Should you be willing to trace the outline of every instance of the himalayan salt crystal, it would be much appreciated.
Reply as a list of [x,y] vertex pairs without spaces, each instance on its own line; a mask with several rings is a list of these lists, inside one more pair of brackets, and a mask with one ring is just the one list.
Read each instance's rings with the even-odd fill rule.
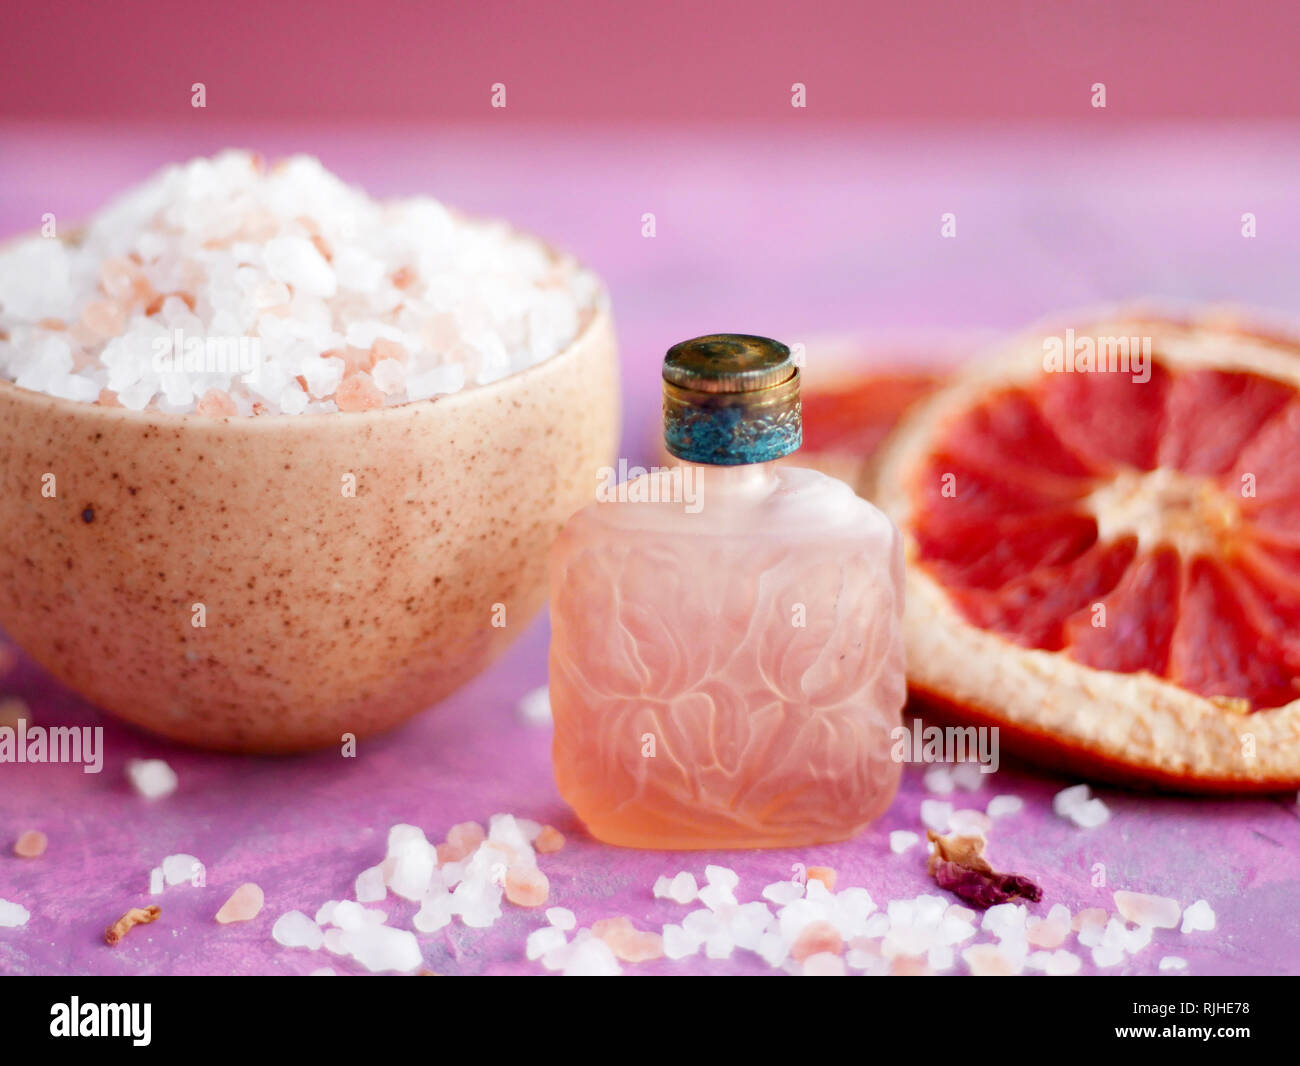
[[1071,931],[1071,917],[1069,909],[1057,903],[1051,909],[1046,919],[1035,916],[1028,917],[1026,923],[1026,939],[1029,944],[1044,949],[1056,949],[1063,943]]
[[532,845],[538,853],[548,854],[560,851],[565,846],[565,836],[550,825],[545,825],[541,830]]
[[966,791],[978,791],[983,786],[986,775],[983,770],[982,764],[974,761],[964,761],[956,764],[952,769],[953,784]]
[[25,925],[30,917],[30,912],[20,904],[0,899],[0,928],[17,928]]
[[828,921],[814,921],[805,926],[796,937],[790,952],[791,957],[798,961],[804,961],[814,954],[823,953],[839,954],[843,948],[843,939],[838,929]]
[[375,363],[371,371],[371,377],[376,387],[386,396],[392,396],[404,390],[406,373],[403,365],[393,360],[381,360]]
[[1216,926],[1216,915],[1207,901],[1203,899],[1195,902],[1184,911],[1182,924],[1180,931],[1185,934],[1196,931],[1213,931]]
[[517,863],[508,867],[505,877],[505,895],[510,902],[516,905],[526,907],[537,907],[546,903],[549,893],[549,882],[545,874],[535,867]]
[[921,838],[917,833],[906,830],[894,830],[889,833],[889,844],[891,852],[895,854],[902,854],[917,844]]
[[231,417],[238,415],[238,409],[229,394],[223,390],[216,388],[210,388],[201,397],[196,407],[196,414],[212,417]]
[[668,924],[663,927],[662,936],[662,943],[664,955],[671,960],[676,960],[694,955],[699,951],[702,941],[679,924]]
[[595,937],[573,943],[571,953],[564,963],[562,973],[566,976],[617,976],[622,972],[614,953],[604,941]]
[[340,349],[325,353],[327,357],[332,356],[340,358],[344,361],[344,375],[345,379],[363,372],[367,372],[373,367],[373,360],[369,349],[349,345]]
[[946,832],[954,810],[953,803],[943,801],[926,799],[921,802],[920,809],[921,820],[926,827],[940,833]]
[[519,702],[517,709],[520,718],[530,725],[540,726],[553,724],[552,712],[549,699],[549,691],[548,686],[542,686],[528,692]]
[[684,905],[694,901],[698,895],[698,888],[696,880],[693,874],[687,871],[681,871],[673,878],[669,890],[669,898],[678,903]]
[[48,838],[43,832],[36,830],[28,830],[18,837],[13,849],[15,855],[22,858],[37,858],[45,853],[48,843]]
[[1148,926],[1158,928],[1177,928],[1182,913],[1180,905],[1176,899],[1120,890],[1114,893],[1114,900],[1118,911],[1126,919],[1140,926]]
[[1087,801],[1091,794],[1089,787],[1085,783],[1064,789],[1053,797],[1053,810],[1059,816],[1068,818],[1072,812],[1083,805]]
[[161,868],[167,886],[173,886],[186,882],[195,883],[203,873],[203,865],[196,857],[183,853],[165,856]]
[[457,862],[474,852],[486,840],[486,830],[477,822],[470,821],[453,825],[447,835],[446,843],[438,848],[439,863]]
[[1125,958],[1125,953],[1123,947],[1117,946],[1108,946],[1103,944],[1093,948],[1091,953],[1094,964],[1099,968],[1110,968],[1121,964]]
[[1109,914],[1102,908],[1086,908],[1075,915],[1072,921],[1072,929],[1077,932],[1081,932],[1085,926],[1095,926],[1099,928],[1104,927]]
[[565,931],[569,931],[576,927],[576,918],[573,911],[567,908],[557,907],[551,907],[545,912],[548,924]]
[[663,937],[659,934],[637,930],[628,917],[602,919],[592,924],[591,932],[605,942],[618,959],[632,963],[654,960],[665,956]]
[[834,868],[821,866],[815,866],[807,868],[807,879],[815,880],[824,885],[829,892],[834,892],[837,879],[837,872]]
[[998,795],[991,799],[986,809],[987,814],[992,820],[1010,816],[1018,813],[1024,808],[1024,802],[1020,797],[1012,795]]
[[223,924],[252,920],[259,914],[264,904],[264,892],[256,883],[249,882],[240,885],[225,902],[216,914],[215,919],[218,923]]
[[954,811],[949,821],[950,832],[968,836],[982,836],[987,834],[992,827],[992,821],[990,817],[981,811],[970,809],[962,809]]
[[290,948],[305,948],[311,950],[318,950],[324,942],[323,934],[314,921],[300,911],[292,910],[279,917],[272,928],[272,937],[279,945]]
[[401,344],[388,338],[378,337],[371,345],[369,351],[371,364],[375,365],[382,360],[394,361],[400,364],[405,364],[409,357],[405,347]]
[[785,906],[805,896],[805,886],[797,881],[787,880],[789,881],[780,881],[767,885],[762,892],[762,897],[779,906]]
[[894,976],[928,976],[930,972],[925,959],[912,956],[901,955],[892,959],[889,969],[889,973]]
[[955,786],[950,769],[945,765],[940,764],[929,767],[926,771],[923,778],[923,785],[928,792],[940,795],[947,795],[953,792]]
[[125,771],[130,783],[137,794],[151,800],[165,797],[176,791],[179,782],[176,774],[163,759],[132,759],[127,762]]
[[356,899],[360,902],[377,902],[384,899],[387,893],[384,872],[381,866],[376,866],[367,869],[357,876],[355,883],[355,891]]
[[97,339],[105,341],[121,334],[126,324],[126,317],[122,305],[110,299],[92,301],[83,309],[81,323],[90,334]]
[[98,398],[96,402],[103,406],[115,408],[120,408],[124,405],[119,401],[117,393],[109,389],[105,388],[100,390]]
[[375,409],[384,406],[384,395],[376,386],[368,373],[359,372],[344,378],[335,391],[335,401],[340,412],[357,412]]
[[564,931],[557,926],[547,926],[532,931],[525,940],[525,956],[530,961],[536,961],[551,951],[566,945],[567,941]]
[[1000,945],[988,944],[977,944],[963,950],[962,957],[973,976],[1015,976],[1020,972],[1020,968],[1010,954],[1002,949]]
[[808,957],[804,962],[802,973],[806,976],[846,976],[845,961],[836,954],[830,953],[818,953]]

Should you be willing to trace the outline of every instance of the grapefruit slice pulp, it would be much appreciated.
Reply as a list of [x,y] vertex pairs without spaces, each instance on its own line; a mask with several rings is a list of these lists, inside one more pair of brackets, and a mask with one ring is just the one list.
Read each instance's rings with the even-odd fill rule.
[[969,721],[1002,727],[1002,740],[1048,761],[1100,776],[1195,790],[1279,790],[1300,787],[1300,357],[1294,344],[1217,324],[1123,317],[1075,332],[1075,336],[1151,338],[1150,370],[1051,371],[1044,368],[1044,330],[1015,341],[1004,358],[972,367],[923,403],[885,441],[864,489],[904,531],[908,555],[907,650],[912,691]]

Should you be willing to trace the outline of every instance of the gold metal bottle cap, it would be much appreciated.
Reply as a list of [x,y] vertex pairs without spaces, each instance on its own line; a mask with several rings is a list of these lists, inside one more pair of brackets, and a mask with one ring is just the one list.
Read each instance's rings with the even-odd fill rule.
[[714,334],[682,342],[669,349],[663,363],[665,444],[670,454],[689,461],[717,465],[737,465],[769,461],[797,450],[801,443],[800,378],[788,347],[772,339],[748,335]]

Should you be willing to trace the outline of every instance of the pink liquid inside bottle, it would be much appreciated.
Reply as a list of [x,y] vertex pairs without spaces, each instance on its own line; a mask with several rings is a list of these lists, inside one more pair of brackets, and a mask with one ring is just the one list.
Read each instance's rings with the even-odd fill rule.
[[849,838],[884,812],[897,791],[902,766],[890,758],[891,731],[899,725],[906,690],[901,633],[902,566],[901,537],[889,519],[841,482],[820,473],[771,462],[799,447],[798,375],[784,346],[761,338],[719,334],[674,346],[665,362],[665,438],[682,466],[645,474],[613,489],[570,519],[551,553],[550,695],[554,724],[554,765],[559,790],[594,836],[613,845],[667,849],[799,846]]

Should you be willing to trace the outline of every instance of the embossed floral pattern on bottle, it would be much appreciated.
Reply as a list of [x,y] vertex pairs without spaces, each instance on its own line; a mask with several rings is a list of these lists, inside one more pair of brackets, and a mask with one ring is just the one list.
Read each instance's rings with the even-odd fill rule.
[[552,551],[550,692],[555,725],[554,760],[559,790],[595,836],[613,844],[661,848],[796,846],[848,838],[884,812],[897,790],[901,766],[890,759],[890,731],[899,725],[905,690],[901,636],[902,556],[899,534],[887,518],[841,483],[813,471],[759,464],[735,468],[699,467],[703,504],[695,514],[678,502],[593,504],[573,518]]

